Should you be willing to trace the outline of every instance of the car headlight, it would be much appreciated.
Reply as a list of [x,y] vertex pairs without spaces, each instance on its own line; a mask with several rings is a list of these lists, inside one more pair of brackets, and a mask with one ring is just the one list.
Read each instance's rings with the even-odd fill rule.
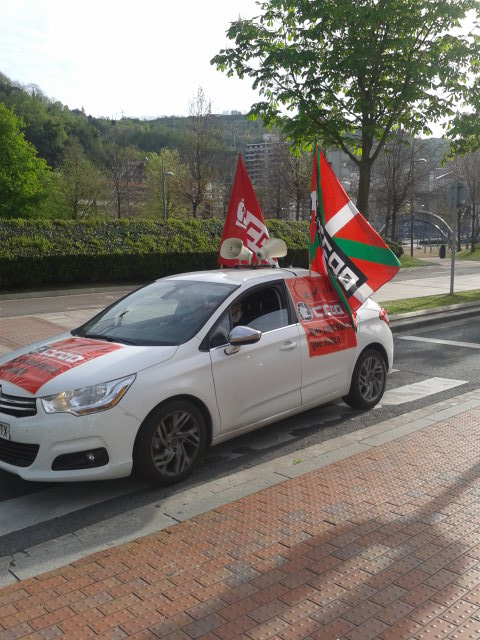
[[134,374],[126,377],[70,391],[65,391],[55,395],[47,396],[41,399],[43,407],[46,413],[71,413],[75,415],[83,415],[106,410],[116,405],[124,395],[135,379],[136,375]]

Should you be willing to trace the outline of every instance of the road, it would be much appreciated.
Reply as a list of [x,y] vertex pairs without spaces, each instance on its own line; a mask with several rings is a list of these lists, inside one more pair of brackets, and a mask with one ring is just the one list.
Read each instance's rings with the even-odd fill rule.
[[[49,293],[35,292],[13,296],[10,294],[0,295],[0,318],[40,314],[72,312],[79,310],[88,310],[95,311],[103,308],[140,285],[120,285],[106,288],[99,286],[93,290],[85,290],[81,288],[67,290],[61,290],[56,293]],[[444,281],[448,291],[450,272],[450,261],[434,259],[429,266],[406,269],[401,269],[394,278],[395,283],[413,280],[422,281],[441,277]],[[480,262],[456,261],[456,276],[473,276],[478,278],[478,283],[471,286],[480,287]],[[382,289],[374,297],[378,300],[390,299],[388,295],[381,295]]]
[[64,540],[76,531],[96,531],[105,522],[124,517],[143,505],[155,504],[159,509],[164,502],[189,490],[201,492],[202,486],[224,477],[226,485],[232,475],[293,452],[300,458],[303,450],[313,445],[411,411],[476,388],[480,387],[480,325],[470,320],[462,320],[395,335],[395,368],[388,380],[387,392],[380,406],[369,412],[354,411],[341,402],[309,411],[211,449],[192,477],[180,485],[165,489],[152,487],[132,478],[106,482],[59,484],[26,483],[15,476],[0,471],[0,559],[4,557],[59,538]]

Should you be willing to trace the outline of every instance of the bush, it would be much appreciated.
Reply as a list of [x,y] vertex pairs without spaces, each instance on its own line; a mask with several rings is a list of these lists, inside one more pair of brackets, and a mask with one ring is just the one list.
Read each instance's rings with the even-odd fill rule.
[[[223,226],[223,220],[170,220],[166,221],[126,219],[111,221],[89,219],[84,221],[54,220],[0,220],[0,289],[7,289],[80,283],[145,281],[180,272],[216,268]],[[267,220],[270,236],[284,239],[289,250],[287,257],[280,261],[282,266],[308,266],[308,223]]]
[[402,256],[404,252],[403,247],[401,243],[383,238],[384,241],[391,250],[396,256],[398,259]]

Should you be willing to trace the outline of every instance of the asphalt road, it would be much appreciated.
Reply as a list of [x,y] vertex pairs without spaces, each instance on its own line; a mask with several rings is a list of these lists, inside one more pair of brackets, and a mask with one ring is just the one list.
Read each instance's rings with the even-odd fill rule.
[[[46,292],[25,292],[17,294],[0,294],[0,318],[90,309],[94,310],[103,308],[139,286],[134,284],[103,287],[99,285],[92,289],[77,288],[53,290]],[[444,274],[447,282],[449,281],[450,265],[450,260],[435,260],[431,265],[400,270],[395,277],[395,282],[399,282],[416,279],[420,280]],[[455,265],[456,275],[462,275],[479,274],[478,262],[474,263],[457,260]]]
[[[300,456],[303,448],[362,428],[476,388],[480,387],[480,324],[468,319],[413,331],[405,331],[395,335],[395,371],[389,376],[386,395],[380,406],[368,412],[355,411],[340,402],[312,410],[212,448],[192,477],[180,485],[164,489],[149,486],[132,478],[106,482],[76,483],[61,485],[27,483],[12,475],[0,471],[0,556],[11,554],[102,521],[140,506],[202,484],[293,452]],[[18,522],[12,522],[12,512],[18,513]],[[55,496],[54,501],[47,499],[51,494]]]

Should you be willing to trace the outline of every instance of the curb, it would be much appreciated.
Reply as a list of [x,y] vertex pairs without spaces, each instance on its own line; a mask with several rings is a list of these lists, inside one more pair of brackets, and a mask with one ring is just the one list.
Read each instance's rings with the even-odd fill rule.
[[390,327],[393,333],[400,331],[404,328],[414,329],[475,316],[480,314],[480,302],[472,302],[434,308],[420,311],[397,314],[390,316]]
[[28,291],[6,292],[0,293],[0,300],[21,299],[32,299],[50,297],[57,297],[71,295],[76,295],[96,293],[102,293],[120,291],[131,291],[142,286],[142,283],[127,283],[123,285],[106,285],[104,286],[98,285],[87,287],[83,286],[73,287],[69,289],[59,289],[37,290]]

